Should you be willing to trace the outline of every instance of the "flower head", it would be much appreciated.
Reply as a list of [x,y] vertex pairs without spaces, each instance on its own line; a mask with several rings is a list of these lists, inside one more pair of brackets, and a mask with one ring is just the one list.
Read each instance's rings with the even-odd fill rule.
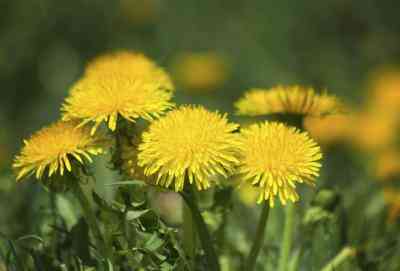
[[197,189],[202,190],[210,187],[210,178],[216,175],[221,175],[225,177],[232,172],[235,166],[239,162],[236,156],[239,144],[237,134],[231,133],[238,128],[237,124],[229,123],[225,115],[221,115],[215,112],[209,112],[204,107],[183,106],[178,109],[170,112],[164,117],[156,121],[151,124],[148,131],[143,134],[143,142],[139,146],[138,164],[145,168],[145,175],[157,174],[157,184],[168,187],[174,182],[176,191],[182,191],[186,180],[196,184]]
[[305,88],[298,86],[289,86],[287,87],[279,86],[268,90],[262,89],[253,89],[245,93],[244,97],[238,100],[235,105],[237,109],[237,114],[242,115],[255,116],[279,113],[284,113],[318,116],[336,113],[342,110],[342,106],[336,97],[325,94],[318,94],[311,88]]
[[96,58],[88,64],[85,70],[85,76],[89,76],[106,77],[110,74],[114,73],[123,74],[130,78],[141,79],[146,81],[157,82],[160,88],[169,91],[173,91],[174,87],[173,83],[169,75],[161,68],[143,54],[127,51],[118,51],[112,53],[101,55]]
[[377,71],[371,76],[367,98],[367,105],[369,109],[382,114],[399,114],[400,100],[400,70],[397,68],[386,67]]
[[377,114],[374,112],[360,112],[355,116],[354,123],[351,130],[351,137],[352,143],[358,147],[362,150],[368,152],[374,152],[383,150],[389,148],[393,147],[396,143],[397,134],[396,132],[399,126],[398,120],[398,116],[392,115]]
[[210,52],[206,52],[204,53],[188,53],[178,56],[173,66],[174,73],[177,79],[182,85],[184,90],[188,90],[194,92],[205,92],[213,90],[221,86],[227,79],[229,71],[227,63],[224,60],[220,55]]
[[242,151],[242,163],[239,171],[243,176],[243,181],[248,181],[258,188],[259,192],[258,203],[269,200],[270,206],[274,206],[275,195],[279,197],[283,205],[289,200],[293,202],[297,201],[299,197],[295,189],[297,183],[302,183],[313,184],[315,179],[319,174],[319,170],[321,166],[319,161],[322,157],[320,148],[305,132],[301,132],[293,127],[288,127],[281,123],[273,122],[266,122],[259,124],[255,124],[241,131]]
[[397,150],[391,149],[390,149],[378,153],[376,157],[375,166],[375,174],[378,180],[383,181],[390,181],[396,179],[400,176],[400,154]]
[[85,159],[90,163],[92,160],[91,156],[103,154],[107,141],[105,137],[99,134],[95,136],[90,136],[90,131],[86,128],[76,128],[76,123],[72,122],[57,122],[44,128],[32,135],[30,139],[24,141],[25,144],[20,153],[16,158],[13,164],[13,168],[17,171],[17,180],[35,174],[37,179],[41,179],[46,172],[48,177],[58,174],[62,176],[65,171],[72,171],[72,166],[71,159],[83,164]]
[[120,73],[111,73],[104,77],[88,76],[83,78],[74,85],[70,93],[62,107],[63,115],[63,120],[79,120],[81,126],[90,123],[94,123],[91,133],[93,134],[102,122],[108,123],[108,127],[113,131],[116,129],[118,116],[134,123],[139,117],[150,121],[159,116],[166,110],[174,106],[170,101],[172,94],[161,89],[158,82],[150,81],[128,76]]
[[321,117],[309,117],[305,118],[304,123],[305,128],[316,141],[322,144],[327,145],[335,143],[347,141],[352,133],[353,123],[353,115],[349,114],[332,114],[332,115]]

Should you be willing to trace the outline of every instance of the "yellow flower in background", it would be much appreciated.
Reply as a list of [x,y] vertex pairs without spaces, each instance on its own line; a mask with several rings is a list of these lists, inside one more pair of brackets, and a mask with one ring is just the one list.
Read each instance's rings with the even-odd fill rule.
[[392,68],[384,68],[377,71],[372,75],[370,80],[368,97],[367,101],[367,105],[369,109],[379,113],[389,114],[394,113],[400,114],[400,69]]
[[392,188],[385,188],[384,191],[384,198],[385,202],[389,209],[388,216],[388,221],[389,223],[393,223],[397,220],[400,215],[400,191],[397,190]]
[[322,157],[320,148],[305,132],[301,132],[295,128],[286,126],[284,124],[275,122],[264,122],[259,124],[255,124],[241,131],[242,151],[242,159],[239,172],[243,176],[243,180],[249,182],[253,185],[258,188],[259,193],[258,202],[269,201],[270,206],[273,207],[275,197],[279,196],[280,201],[285,204],[289,201],[296,202],[299,198],[295,189],[297,183],[301,183],[314,184],[315,178],[319,176],[319,172],[321,165],[319,161]]
[[140,26],[150,25],[156,23],[160,18],[160,11],[161,13],[160,6],[161,2],[157,0],[120,0],[120,9],[121,15],[125,18],[131,23],[135,25]]
[[174,86],[170,77],[163,69],[158,66],[151,60],[143,54],[123,50],[98,56],[88,64],[85,70],[85,76],[94,76],[102,78],[106,78],[115,74],[120,74],[125,75],[129,78],[134,79],[139,79],[152,82],[157,83],[159,88],[169,91],[174,91]]
[[278,113],[300,114],[303,115],[319,116],[336,113],[343,111],[343,106],[336,97],[325,93],[321,94],[317,94],[312,88],[306,88],[299,86],[279,86],[269,89],[252,89],[245,93],[245,95],[235,103],[238,115],[257,116]]
[[400,177],[400,152],[392,149],[391,149],[380,152],[376,155],[375,168],[375,174],[378,179],[378,180],[383,181],[391,180],[395,177]]
[[83,165],[85,161],[92,162],[91,156],[102,154],[105,150],[107,139],[102,135],[90,136],[90,129],[84,128],[76,128],[77,123],[73,122],[57,122],[40,130],[34,134],[29,139],[24,141],[25,144],[20,153],[14,160],[13,167],[17,172],[17,181],[34,174],[37,179],[41,179],[46,174],[49,178],[55,174],[63,175],[65,171],[71,172],[73,166],[70,160],[75,160]]
[[142,118],[151,121],[155,118],[159,117],[163,112],[173,107],[173,103],[171,103],[172,93],[162,90],[158,82],[140,79],[119,73],[111,73],[104,77],[90,76],[86,76],[74,85],[69,95],[62,106],[63,120],[78,120],[81,126],[90,123],[94,124],[91,133],[94,134],[99,125],[104,122],[107,123],[110,130],[115,131],[117,126],[117,121],[119,116],[134,123],[138,118]]
[[373,112],[361,112],[355,116],[351,131],[351,139],[354,145],[358,146],[362,150],[368,152],[374,152],[386,149],[391,147],[395,144],[396,140],[397,131],[398,125],[397,118],[393,115],[387,115],[377,114]]
[[346,142],[351,134],[353,126],[353,114],[333,114],[328,116],[320,117],[312,117],[312,116],[304,118],[304,126],[311,136],[313,138],[318,142],[324,145],[327,145],[340,142]]
[[183,106],[178,109],[170,112],[164,117],[156,121],[151,124],[148,131],[143,133],[142,140],[144,141],[139,146],[138,164],[145,168],[145,174],[148,176],[155,174],[157,175],[157,184],[168,188],[173,182],[175,191],[182,191],[187,180],[191,184],[194,182],[198,190],[206,189],[211,186],[211,179],[216,175],[220,175],[226,177],[231,174],[235,167],[239,162],[237,158],[238,144],[238,135],[233,133],[238,128],[237,124],[229,123],[226,116],[215,112],[211,112],[200,106]]
[[222,86],[228,78],[229,74],[228,66],[224,59],[218,54],[211,52],[205,52],[203,53],[187,53],[179,55],[173,63],[173,73],[176,79],[182,86],[184,91],[203,92],[211,91]]
[[122,144],[121,148],[122,172],[132,179],[139,180],[148,180],[148,177],[144,173],[144,169],[138,165],[138,147],[141,142],[141,138],[139,134],[134,134],[130,139],[126,139]]
[[257,199],[259,195],[259,189],[248,182],[241,182],[238,186],[236,190],[236,191],[241,202],[243,202],[245,205],[250,207],[255,205],[254,204],[257,202]]

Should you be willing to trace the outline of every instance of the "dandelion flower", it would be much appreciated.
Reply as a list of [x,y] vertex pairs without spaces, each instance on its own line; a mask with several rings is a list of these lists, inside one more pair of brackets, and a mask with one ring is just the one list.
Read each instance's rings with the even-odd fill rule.
[[67,97],[62,107],[63,115],[63,120],[79,120],[81,126],[90,123],[94,123],[91,133],[94,134],[99,125],[103,122],[107,123],[110,130],[115,131],[117,126],[117,121],[119,116],[134,123],[139,117],[150,121],[158,117],[165,111],[174,106],[170,101],[172,94],[161,89],[157,82],[143,80],[117,73],[113,73],[105,77],[85,77],[76,83],[71,90],[69,98]]
[[320,117],[306,117],[304,121],[304,127],[316,141],[322,144],[327,145],[335,143],[347,141],[352,131],[353,125],[353,115],[349,114],[333,114],[328,116]]
[[65,171],[71,172],[73,166],[71,160],[75,160],[83,165],[85,160],[92,162],[91,156],[103,154],[107,141],[105,137],[101,135],[91,136],[90,131],[86,128],[76,128],[76,123],[72,122],[57,122],[44,128],[32,135],[30,139],[24,141],[25,144],[20,153],[16,158],[13,164],[13,168],[17,171],[17,181],[25,177],[35,174],[36,178],[41,179],[46,173],[49,178],[55,174],[63,175]]
[[373,112],[359,112],[355,117],[354,124],[351,131],[351,139],[354,145],[358,147],[362,150],[368,152],[374,152],[390,148],[395,145],[396,139],[398,126],[397,117],[393,116],[377,114]]
[[160,88],[169,91],[174,91],[174,86],[170,77],[163,69],[159,67],[151,60],[142,54],[123,50],[107,54],[101,55],[96,58],[88,64],[85,70],[85,76],[107,77],[113,73],[125,74],[127,77],[145,80],[148,81],[158,82]]
[[367,105],[369,109],[373,110],[378,113],[389,114],[399,114],[400,100],[400,70],[397,68],[385,68],[377,71],[372,75],[370,81],[368,94],[367,99]]
[[157,178],[156,183],[162,186],[169,187],[174,181],[175,191],[182,191],[186,180],[190,183],[195,183],[198,190],[206,189],[210,187],[211,183],[210,179],[219,175],[226,177],[232,172],[235,166],[239,162],[236,156],[238,148],[238,134],[231,133],[238,128],[237,124],[229,123],[225,115],[221,115],[216,112],[209,112],[204,107],[184,106],[176,110],[170,112],[164,117],[156,121],[151,124],[148,131],[143,134],[142,138],[143,142],[139,146],[138,164],[146,169],[144,171],[147,176],[157,173]]
[[314,184],[315,179],[319,174],[319,170],[321,166],[319,161],[322,157],[320,148],[305,132],[301,132],[295,128],[286,126],[284,124],[275,122],[265,122],[260,124],[255,124],[241,131],[242,151],[242,162],[239,171],[243,177],[243,180],[251,183],[258,188],[259,192],[258,203],[264,201],[269,201],[270,207],[274,206],[274,202],[275,196],[279,196],[280,201],[284,204],[288,201],[296,202],[299,198],[296,192],[296,183],[301,183]]
[[400,154],[398,151],[391,149],[378,153],[376,157],[375,172],[376,177],[381,181],[387,181],[395,179],[395,178],[400,176]]
[[318,116],[336,113],[342,110],[342,106],[336,97],[326,94],[318,94],[311,88],[305,88],[298,86],[290,86],[286,87],[282,86],[278,86],[268,90],[262,89],[253,89],[245,93],[244,97],[238,100],[235,104],[238,115],[256,116],[280,113],[298,114],[305,115]]
[[182,84],[184,90],[201,93],[210,91],[223,85],[227,79],[229,73],[227,64],[221,56],[215,53],[209,52],[205,52],[203,53],[187,53],[178,56],[173,66],[173,70],[177,80]]

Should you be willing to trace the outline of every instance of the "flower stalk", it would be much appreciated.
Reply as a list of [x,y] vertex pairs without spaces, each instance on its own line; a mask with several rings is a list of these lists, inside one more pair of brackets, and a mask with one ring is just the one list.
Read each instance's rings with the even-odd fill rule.
[[286,271],[287,269],[287,265],[289,261],[289,257],[292,244],[293,233],[294,215],[294,204],[292,203],[288,203],[287,207],[285,209],[285,220],[282,245],[280,251],[280,257],[278,266],[278,270],[281,271]]
[[252,247],[247,259],[246,266],[246,270],[249,271],[253,271],[255,267],[257,258],[262,246],[263,246],[267,223],[269,215],[270,207],[269,203],[267,201],[263,203],[263,207],[258,224],[256,233]]
[[111,259],[111,254],[108,249],[106,245],[105,241],[101,232],[94,213],[89,201],[81,187],[78,181],[74,180],[72,183],[73,192],[80,204],[85,218],[88,225],[95,239],[96,245],[104,259]]
[[205,253],[206,261],[209,265],[209,269],[207,270],[214,271],[220,271],[219,263],[218,258],[214,249],[212,240],[209,232],[195,200],[193,191],[191,186],[187,186],[188,188],[184,191],[180,193],[191,212],[192,219],[196,227],[197,231],[200,241]]

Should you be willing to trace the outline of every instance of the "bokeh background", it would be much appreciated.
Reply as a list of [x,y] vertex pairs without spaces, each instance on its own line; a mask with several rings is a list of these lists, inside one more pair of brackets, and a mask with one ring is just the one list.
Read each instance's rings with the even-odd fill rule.
[[[80,77],[86,63],[96,55],[119,49],[128,49],[143,52],[170,72],[177,85],[175,102],[203,104],[212,109],[233,113],[233,104],[245,90],[254,87],[270,87],[280,84],[299,84],[327,90],[342,99],[351,113],[358,115],[351,123],[351,140],[342,136],[342,130],[328,130],[344,124],[340,121],[330,123],[321,129],[330,135],[338,133],[338,141],[324,145],[326,159],[318,188],[329,188],[339,194],[348,219],[345,237],[353,243],[367,246],[366,240],[374,240],[380,236],[391,240],[391,244],[384,242],[370,258],[379,257],[388,249],[398,248],[398,231],[387,227],[387,221],[396,222],[400,197],[394,196],[397,183],[376,180],[394,178],[399,170],[397,120],[400,111],[377,113],[389,106],[385,103],[375,103],[382,93],[392,93],[386,101],[394,101],[393,109],[400,107],[400,38],[399,1],[368,1],[328,0],[324,1],[208,0],[77,0],[63,1],[43,0],[31,1],[19,0],[9,1],[1,0],[0,5],[0,222],[0,233],[15,237],[35,231],[46,192],[40,187],[32,183],[16,184],[10,167],[14,156],[22,145],[22,140],[38,129],[59,118],[59,108],[72,83]],[[390,197],[385,197],[385,187],[390,189]],[[246,225],[251,233],[255,225]],[[233,115],[232,120],[246,121]],[[243,199],[252,201],[245,192]],[[326,255],[336,255],[334,249]],[[104,176],[111,177],[110,173],[103,172]],[[303,202],[309,204],[311,196]]]

